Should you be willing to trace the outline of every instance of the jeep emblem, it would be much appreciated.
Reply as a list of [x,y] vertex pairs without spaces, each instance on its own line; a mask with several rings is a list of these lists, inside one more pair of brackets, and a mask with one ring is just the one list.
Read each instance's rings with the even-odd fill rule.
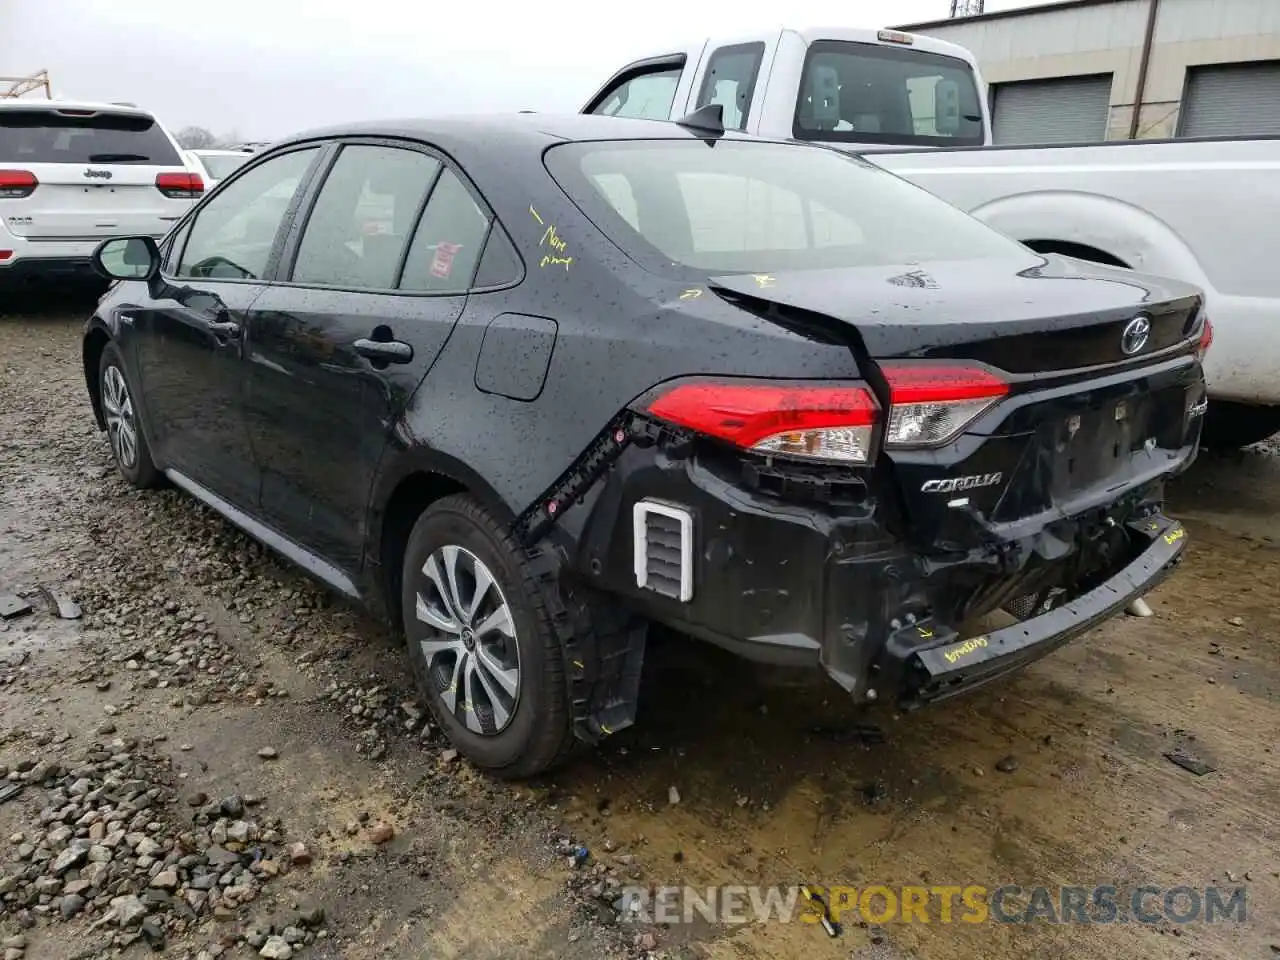
[[107,170],[96,170],[92,168],[88,168],[83,174],[86,178],[105,179],[111,179],[113,175],[111,171]]

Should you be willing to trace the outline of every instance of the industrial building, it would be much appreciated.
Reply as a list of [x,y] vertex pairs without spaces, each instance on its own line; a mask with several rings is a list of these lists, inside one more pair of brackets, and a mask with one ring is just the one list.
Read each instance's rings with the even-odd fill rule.
[[901,26],[901,30],[925,34],[962,45],[974,53],[989,85],[995,142],[1017,144],[1181,137],[1280,135],[1280,0],[1063,0],[1045,5]]

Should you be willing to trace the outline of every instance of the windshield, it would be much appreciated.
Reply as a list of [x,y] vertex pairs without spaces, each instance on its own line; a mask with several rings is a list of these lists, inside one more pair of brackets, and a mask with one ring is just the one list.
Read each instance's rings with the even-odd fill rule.
[[218,154],[198,153],[197,155],[213,180],[221,180],[225,178],[250,158],[251,154]]
[[983,145],[984,123],[972,67],[961,59],[905,47],[841,41],[816,41],[807,49],[793,129],[796,139],[884,144],[950,146]]
[[891,265],[1027,255],[1022,246],[920,188],[862,160],[827,148],[764,141],[691,139],[588,142],[557,145],[545,154],[548,170],[580,208],[627,254],[655,273],[670,273],[674,267],[716,274]]
[[179,167],[183,165],[175,148],[154,119],[136,114],[97,113],[58,113],[46,109],[16,110],[0,110],[0,162],[20,164],[25,163],[135,163]]

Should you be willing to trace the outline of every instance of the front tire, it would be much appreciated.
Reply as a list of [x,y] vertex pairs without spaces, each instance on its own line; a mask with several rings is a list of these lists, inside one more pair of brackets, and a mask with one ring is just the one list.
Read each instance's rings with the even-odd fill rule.
[[419,517],[409,536],[404,559],[401,596],[404,629],[417,684],[443,730],[457,749],[477,766],[504,779],[522,779],[545,772],[568,758],[574,743],[561,647],[542,599],[541,586],[527,568],[523,552],[499,522],[469,495],[459,494],[436,501]]
[[139,490],[158,486],[160,475],[155,466],[137,414],[137,405],[127,377],[119,350],[114,343],[106,343],[99,362],[99,396],[113,457],[119,471],[126,481]]

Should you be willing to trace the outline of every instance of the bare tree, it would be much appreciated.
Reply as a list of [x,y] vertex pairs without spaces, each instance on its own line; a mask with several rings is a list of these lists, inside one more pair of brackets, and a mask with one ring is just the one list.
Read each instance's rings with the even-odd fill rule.
[[181,146],[186,149],[201,149],[214,147],[218,139],[208,130],[202,127],[194,126],[188,126],[179,131],[176,136]]

